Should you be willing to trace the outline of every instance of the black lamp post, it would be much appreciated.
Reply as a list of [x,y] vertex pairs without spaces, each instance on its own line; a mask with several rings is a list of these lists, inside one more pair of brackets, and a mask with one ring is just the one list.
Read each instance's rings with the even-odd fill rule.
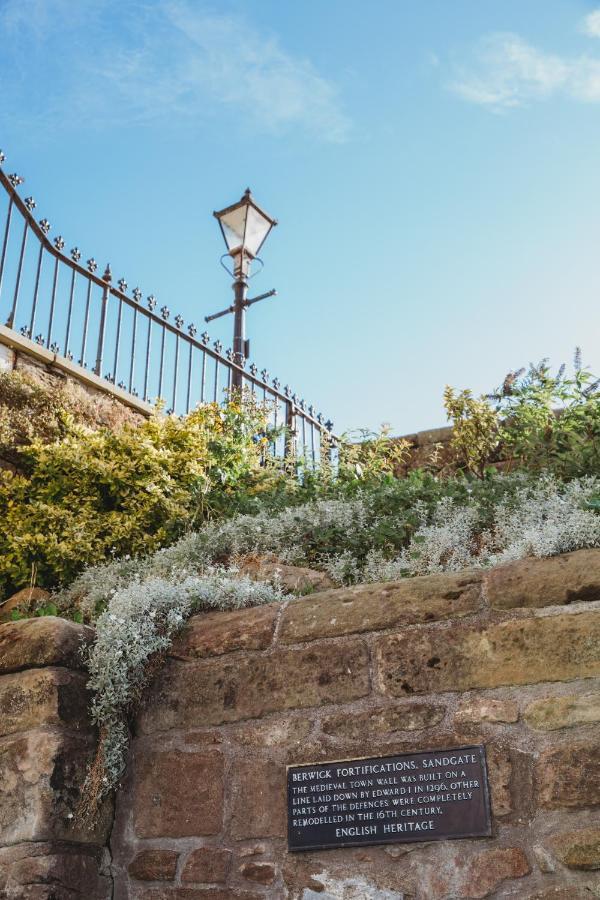
[[[204,318],[208,322],[229,313],[234,313],[233,360],[240,368],[249,355],[249,343],[246,339],[245,330],[245,312],[250,305],[275,294],[273,290],[252,299],[247,299],[248,281],[251,263],[256,259],[260,250],[272,228],[277,224],[276,220],[269,216],[254,200],[248,188],[239,202],[213,214],[218,220],[229,255],[233,261],[233,276],[234,304],[227,309]],[[233,370],[232,386],[239,389],[243,385],[241,372]]]

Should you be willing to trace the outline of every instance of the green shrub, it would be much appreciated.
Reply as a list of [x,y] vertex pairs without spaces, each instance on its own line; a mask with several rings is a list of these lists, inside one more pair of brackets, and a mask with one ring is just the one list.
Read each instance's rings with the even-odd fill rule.
[[84,566],[96,564],[112,556],[139,555],[164,545],[212,515],[222,515],[282,476],[262,463],[266,437],[258,441],[255,436],[266,431],[265,417],[259,407],[232,401],[224,407],[209,403],[182,419],[158,414],[137,426],[127,425],[115,433],[106,429],[93,430],[65,421],[65,435],[46,444],[39,436],[19,450],[19,475],[0,471],[0,593],[27,586],[34,570],[38,586],[49,587],[72,580]]

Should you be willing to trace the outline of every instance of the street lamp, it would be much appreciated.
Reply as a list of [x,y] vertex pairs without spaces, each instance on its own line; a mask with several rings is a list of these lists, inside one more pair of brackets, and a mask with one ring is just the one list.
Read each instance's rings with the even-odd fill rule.
[[[276,294],[273,290],[252,299],[247,299],[248,281],[251,263],[255,260],[268,235],[277,222],[262,209],[254,200],[248,188],[240,201],[213,214],[219,223],[227,249],[228,254],[233,260],[233,275],[234,305],[204,319],[208,322],[229,313],[234,313],[233,359],[238,366],[242,366],[244,361],[249,355],[249,343],[245,337],[245,311],[251,304]],[[233,369],[231,385],[235,388],[242,388],[242,373]]]

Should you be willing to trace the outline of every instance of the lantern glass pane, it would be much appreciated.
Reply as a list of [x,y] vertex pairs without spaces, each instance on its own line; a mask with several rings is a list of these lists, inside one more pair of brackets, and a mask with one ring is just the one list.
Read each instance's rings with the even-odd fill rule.
[[227,246],[229,251],[237,248],[243,245],[248,207],[245,204],[231,210],[220,218],[224,233]]
[[253,207],[249,205],[247,216],[245,243],[246,249],[254,256],[257,254],[271,227],[271,222],[267,219],[257,210]]

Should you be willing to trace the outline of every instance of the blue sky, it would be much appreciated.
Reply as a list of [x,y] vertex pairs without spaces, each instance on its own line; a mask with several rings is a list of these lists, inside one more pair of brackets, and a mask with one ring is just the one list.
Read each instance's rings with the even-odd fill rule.
[[[558,366],[581,343],[586,361],[600,371],[600,4],[573,0],[371,0],[304,0],[300,3],[265,0],[168,0],[0,0],[1,141],[9,171],[19,171],[54,230],[123,277],[194,322],[230,303],[231,290],[218,260],[224,248],[211,211],[236,201],[247,186],[280,223],[262,250],[266,268],[251,286],[256,293],[276,287],[280,295],[248,312],[253,358],[333,418],[337,430],[390,422],[396,434],[445,424],[441,396],[445,383],[485,391],[499,383],[508,370],[548,355]],[[210,335],[230,343],[231,319],[211,324]]]

